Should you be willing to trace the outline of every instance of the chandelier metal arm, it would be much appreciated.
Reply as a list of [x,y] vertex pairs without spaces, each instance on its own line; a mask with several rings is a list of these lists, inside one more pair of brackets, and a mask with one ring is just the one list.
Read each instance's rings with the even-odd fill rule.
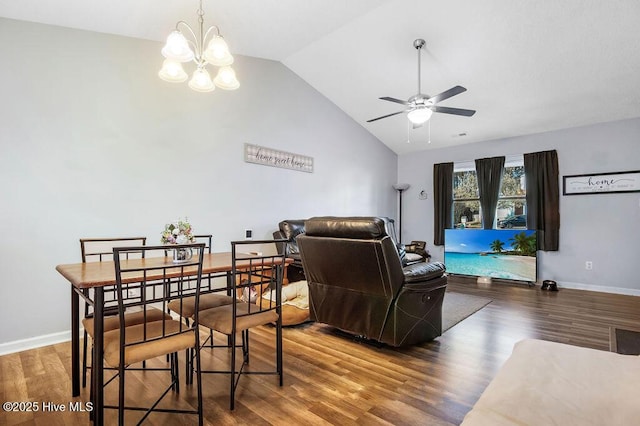
[[198,39],[195,33],[191,27],[187,22],[181,20],[176,23],[176,30],[180,31],[181,29],[180,27],[181,25],[186,28],[192,37],[192,39],[184,37],[188,41],[194,48],[195,53],[197,58],[201,57],[200,45],[199,47]]
[[195,33],[191,27],[186,21],[182,20],[181,20],[176,23],[176,30],[180,31],[180,25],[181,25],[185,26],[193,37],[195,39],[197,38]]
[[209,36],[209,35],[213,29],[214,31],[215,29],[216,35],[221,37],[220,31],[218,27],[214,25],[208,28],[202,39],[203,46],[203,48],[206,43],[205,42]]
[[203,22],[200,22],[200,31],[201,35],[200,38],[197,37],[194,30],[192,28],[186,21],[177,21],[176,30],[181,31],[181,26],[185,28],[191,36],[191,38],[186,38],[187,42],[193,46],[195,55],[194,61],[198,64],[202,61],[202,55],[204,51],[206,43],[212,31],[215,31],[216,36],[221,36],[220,31],[218,27],[214,25],[208,28],[203,36]]

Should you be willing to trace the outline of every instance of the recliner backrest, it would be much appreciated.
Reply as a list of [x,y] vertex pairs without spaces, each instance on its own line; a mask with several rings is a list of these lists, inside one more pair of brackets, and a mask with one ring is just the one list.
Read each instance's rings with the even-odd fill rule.
[[385,219],[377,217],[316,217],[305,221],[306,233],[297,237],[309,290],[310,319],[329,325],[358,336],[397,346],[430,340],[441,334],[441,310],[446,284],[445,268],[440,264],[415,264],[403,268],[396,246],[388,234]]
[[352,291],[374,294],[392,299],[403,283],[403,274],[401,262],[394,243],[387,233],[384,220],[376,217],[317,217],[306,220],[306,234],[298,240],[307,259],[313,259],[309,266],[305,265],[308,280],[318,283],[326,283]]
[[382,338],[388,316],[393,307],[394,300],[404,285],[404,276],[400,259],[394,243],[386,231],[384,222],[381,218],[371,217],[318,217],[306,220],[306,233],[298,237],[304,269],[309,287],[311,319],[331,325],[343,330],[377,340]]

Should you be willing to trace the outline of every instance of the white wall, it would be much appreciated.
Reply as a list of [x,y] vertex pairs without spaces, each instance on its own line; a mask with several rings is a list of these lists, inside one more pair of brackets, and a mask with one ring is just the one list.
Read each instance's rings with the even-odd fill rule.
[[[640,118],[539,134],[464,145],[400,156],[398,161],[399,181],[410,183],[411,187],[403,198],[403,241],[414,239],[426,240],[434,259],[443,260],[443,247],[433,247],[433,165],[442,162],[468,161],[484,157],[518,154],[556,149],[558,153],[560,174],[560,190],[562,195],[562,175],[569,175],[640,170]],[[637,268],[640,233],[640,193],[631,193],[560,196],[561,223],[559,252],[539,252],[538,278],[556,280],[562,286],[640,295],[640,281]],[[422,188],[428,191],[428,200],[418,200],[418,194]],[[585,261],[593,261],[593,271],[585,270]]]
[[[396,199],[397,155],[279,62],[237,56],[235,68],[242,87],[234,92],[195,93],[184,84],[172,85],[156,77],[162,62],[159,43],[10,20],[0,19],[0,99],[0,221],[4,225],[0,245],[0,353],[5,343],[46,335],[65,336],[70,324],[69,285],[55,270],[55,265],[80,261],[79,237],[148,236],[150,243],[157,243],[165,223],[188,215],[196,232],[214,234],[214,251],[227,251],[231,240],[243,238],[245,227],[254,229],[254,238],[269,238],[280,220],[321,215],[395,215]],[[245,163],[242,150],[246,142],[314,157],[316,170],[312,174]]]

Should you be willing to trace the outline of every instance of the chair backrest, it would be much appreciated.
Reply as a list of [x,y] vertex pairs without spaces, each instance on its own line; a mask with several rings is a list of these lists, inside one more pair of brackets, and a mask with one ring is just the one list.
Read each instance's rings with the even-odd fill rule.
[[398,253],[391,237],[387,235],[384,219],[374,217],[317,217],[309,219],[306,223],[306,233],[298,238],[307,277],[311,282],[327,284],[353,291],[370,293],[392,298],[403,283],[403,270]]
[[[198,309],[195,310],[195,321],[188,327],[184,321],[172,321],[172,328],[161,325],[154,330],[157,332],[147,334],[147,327],[141,327],[143,331],[135,334],[135,342],[126,341],[127,325],[124,317],[126,308],[129,302],[126,288],[131,281],[140,287],[141,296],[139,306],[145,317],[148,309],[160,308],[163,312],[167,312],[167,306],[170,301],[176,299],[182,300],[182,296],[195,296],[195,306],[198,306],[200,294],[203,259],[205,243],[183,245],[175,245],[171,247],[178,250],[192,250],[192,258],[180,263],[174,263],[171,256],[156,256],[164,250],[163,246],[114,247],[113,252],[116,280],[116,285],[115,289],[120,320],[120,341],[123,348],[162,338],[173,336],[193,331],[193,324],[197,324]],[[142,259],[131,258],[136,251],[142,253]],[[195,280],[196,286],[189,285]]]
[[194,235],[196,242],[205,244],[205,251],[209,253],[212,253],[212,235],[210,234],[203,234],[199,235]]
[[296,238],[297,236],[305,233],[305,220],[301,219],[296,220],[284,220],[279,223],[279,230],[273,233],[274,238],[278,240],[286,240],[277,242],[276,245],[279,253],[284,253],[287,257],[291,257],[295,259],[299,259],[299,250]]
[[387,233],[384,220],[376,217],[319,217],[306,220],[306,233],[297,238],[309,287],[310,299],[310,314],[312,319],[333,325],[339,328],[359,334],[377,337],[382,331],[387,313],[404,283],[404,275],[400,258],[394,243]]
[[[239,318],[243,316],[248,316],[270,311],[276,311],[281,322],[282,286],[286,257],[284,253],[270,254],[252,253],[249,246],[262,245],[274,244],[283,240],[253,240],[251,241],[231,241],[232,253],[232,275],[234,306],[234,317]],[[248,303],[247,312],[236,310],[236,304],[240,302]],[[261,297],[264,292],[270,297]]]
[[[117,246],[126,247],[146,246],[146,237],[121,237],[119,238],[81,238],[80,243],[82,263],[109,261],[113,260],[113,248]],[[105,306],[105,314],[109,315],[117,313],[115,288],[108,288],[104,290]],[[136,284],[129,284],[126,293],[131,296],[128,301],[139,298],[135,289]],[[84,306],[85,311],[84,316],[89,317],[93,316],[93,309],[91,305],[85,301]],[[139,258],[143,257],[145,253],[132,251],[126,255],[132,258]],[[84,292],[87,293],[89,290],[85,288]]]
[[[113,248],[117,246],[121,247],[130,246],[146,246],[146,237],[125,237],[121,238],[80,238],[81,255],[83,263],[97,261],[113,260]],[[140,254],[131,253],[130,255],[134,257],[140,257]]]

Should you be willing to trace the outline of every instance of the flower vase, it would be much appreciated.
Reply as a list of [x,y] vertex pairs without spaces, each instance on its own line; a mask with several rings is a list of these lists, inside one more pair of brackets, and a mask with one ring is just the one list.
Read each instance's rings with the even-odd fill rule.
[[173,263],[182,263],[187,262],[192,259],[193,252],[192,254],[192,249],[188,248],[181,248],[177,249],[172,249],[173,255]]

